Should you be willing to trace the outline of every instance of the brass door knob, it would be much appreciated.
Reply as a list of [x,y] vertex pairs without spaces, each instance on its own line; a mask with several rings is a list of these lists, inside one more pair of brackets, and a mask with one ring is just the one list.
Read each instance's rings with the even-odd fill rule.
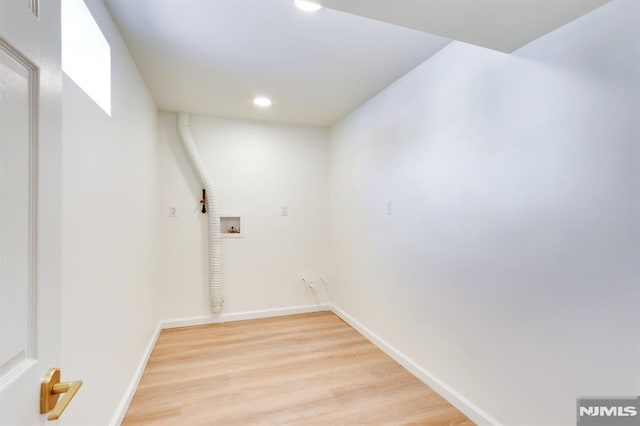
[[[59,419],[62,414],[76,394],[79,389],[82,385],[82,381],[60,382],[60,368],[50,368],[41,381],[40,414],[50,413],[47,419],[50,421]],[[64,394],[62,399],[58,405],[58,401],[60,394]]]

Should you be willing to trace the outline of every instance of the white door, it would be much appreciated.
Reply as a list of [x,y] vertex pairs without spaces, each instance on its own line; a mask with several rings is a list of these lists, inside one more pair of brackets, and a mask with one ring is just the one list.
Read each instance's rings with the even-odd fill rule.
[[60,57],[60,1],[46,0],[0,0],[0,426],[46,424],[46,416],[40,415],[40,382],[47,369],[58,366],[60,353],[61,209],[61,84]]

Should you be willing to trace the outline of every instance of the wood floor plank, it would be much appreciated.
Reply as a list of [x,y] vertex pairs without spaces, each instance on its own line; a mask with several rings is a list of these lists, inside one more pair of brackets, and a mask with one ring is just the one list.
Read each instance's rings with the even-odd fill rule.
[[244,425],[377,424],[473,425],[469,419],[330,311],[308,314],[163,330],[157,341],[131,405],[123,422],[124,426],[151,425]]

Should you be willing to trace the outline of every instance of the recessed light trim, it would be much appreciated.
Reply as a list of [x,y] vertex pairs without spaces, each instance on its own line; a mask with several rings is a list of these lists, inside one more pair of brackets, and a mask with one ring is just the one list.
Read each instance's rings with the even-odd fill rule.
[[301,10],[307,12],[316,12],[324,8],[321,5],[315,1],[309,0],[295,0],[294,2],[297,7]]
[[268,98],[263,96],[258,96],[260,97],[256,97],[253,101],[254,105],[263,108],[269,107],[273,104],[272,103],[271,99]]

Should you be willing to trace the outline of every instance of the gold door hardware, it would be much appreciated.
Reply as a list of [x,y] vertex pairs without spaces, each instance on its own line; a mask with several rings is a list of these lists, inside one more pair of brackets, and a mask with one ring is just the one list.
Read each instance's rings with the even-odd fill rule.
[[[72,400],[79,389],[82,385],[82,381],[77,381],[60,383],[60,368],[50,368],[41,381],[40,414],[50,413],[47,419],[50,421],[59,419],[59,418]],[[57,404],[58,400],[60,394],[65,394],[59,404]]]

